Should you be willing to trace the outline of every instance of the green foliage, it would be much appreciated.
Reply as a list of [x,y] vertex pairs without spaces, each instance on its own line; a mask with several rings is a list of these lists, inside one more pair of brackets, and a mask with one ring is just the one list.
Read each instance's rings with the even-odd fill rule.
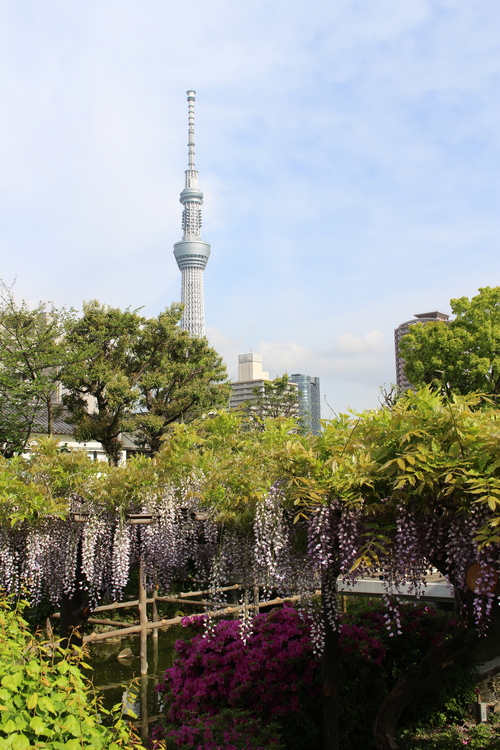
[[[82,750],[89,747],[99,750],[141,749],[141,745],[134,741],[130,731],[117,712],[106,712],[96,698],[92,697],[92,686],[82,675],[81,668],[88,668],[76,650],[70,653],[43,643],[31,635],[22,616],[23,604],[11,609],[7,600],[2,600],[0,608],[0,750],[25,750],[32,747],[50,750]],[[113,723],[110,728],[101,722],[106,713]]]
[[298,388],[289,382],[288,374],[276,378],[272,381],[263,381],[261,386],[253,388],[253,399],[249,401],[242,408],[247,415],[252,426],[264,429],[266,420],[282,417],[287,418],[296,418],[298,414]]
[[156,472],[176,483],[190,476],[200,478],[200,493],[205,503],[215,509],[220,522],[249,526],[253,521],[256,503],[261,502],[274,482],[286,476],[288,463],[287,446],[291,441],[299,440],[305,444],[306,439],[294,434],[296,426],[294,420],[281,418],[266,420],[266,430],[248,430],[246,415],[236,412],[223,412],[204,417],[189,425],[175,424],[169,434],[169,439],[156,457]]
[[400,353],[406,363],[405,373],[409,381],[418,387],[437,381],[452,392],[465,394],[474,391],[496,395],[500,394],[500,287],[486,287],[479,289],[479,294],[471,299],[464,297],[451,300],[450,304],[455,317],[449,324],[442,322],[417,323],[411,326],[408,334],[402,338]]
[[219,412],[199,419],[190,424],[178,423],[172,425],[159,453],[151,459],[141,456],[129,460],[125,466],[115,467],[102,462],[93,462],[83,451],[63,452],[56,442],[48,439],[39,441],[28,455],[16,456],[10,460],[0,459],[0,523],[12,525],[27,521],[32,523],[49,515],[64,515],[68,510],[68,498],[73,492],[105,509],[117,510],[124,514],[142,504],[145,497],[153,497],[168,485],[182,486],[189,479],[199,480],[197,491],[205,504],[212,507],[221,522],[238,524],[251,528],[256,504],[262,501],[271,485],[286,473],[287,445],[291,440],[306,440],[290,434],[294,422],[281,419],[269,420],[265,431],[247,431],[244,417],[233,412]]
[[[408,392],[391,408],[369,411],[350,417],[343,415],[327,424],[323,433],[309,449],[296,442],[290,446],[289,454],[293,465],[289,482],[299,508],[309,509],[330,496],[341,497],[345,503],[361,510],[370,518],[371,530],[367,536],[363,563],[378,565],[378,549],[386,550],[388,526],[400,502],[410,506],[420,519],[436,512],[441,515],[468,514],[475,503],[487,504],[493,512],[500,507],[500,446],[498,439],[500,412],[476,395],[444,397],[428,386],[416,393]],[[500,517],[496,515],[480,539],[484,542],[500,540],[497,529]]]
[[130,422],[129,429],[134,432],[135,440],[155,454],[159,449],[170,425],[174,422],[188,422],[200,416],[206,411],[227,406],[230,393],[225,366],[220,356],[208,344],[205,338],[194,338],[178,327],[181,311],[180,307],[174,305],[157,317],[146,321],[134,354],[140,362],[148,362],[137,383],[140,391],[139,411]]
[[76,429],[76,436],[82,440],[94,439],[100,441],[113,464],[117,464],[122,447],[120,433],[130,431],[136,434],[138,442],[156,453],[169,424],[179,420],[188,421],[198,416],[205,410],[227,403],[229,394],[223,361],[204,339],[195,339],[177,326],[182,312],[180,305],[173,305],[156,318],[146,319],[135,311],[113,308],[92,301],[84,304],[83,316],[68,327],[65,340],[73,362],[61,372],[61,380],[69,392],[63,397]]
[[45,420],[45,430],[51,435],[53,419],[57,416],[58,407],[52,401],[60,368],[66,363],[66,351],[61,341],[64,325],[71,319],[72,313],[40,302],[34,309],[30,309],[25,302],[17,305],[10,287],[0,280],[0,443],[2,455],[9,457],[25,448],[31,433],[40,429],[39,422],[42,415]]
[[473,725],[469,723],[449,726],[433,731],[422,729],[416,731],[412,730],[403,730],[398,738],[398,744],[401,750],[464,750],[464,747],[471,750],[500,750],[500,727],[487,724]]
[[66,332],[65,343],[71,353],[71,363],[61,374],[61,379],[68,392],[64,397],[64,403],[71,415],[71,419],[75,425],[77,439],[84,440],[94,439],[100,441],[113,463],[117,463],[121,445],[119,435],[123,430],[125,418],[133,411],[138,397],[131,359],[131,352],[138,336],[142,320],[137,312],[104,306],[94,300],[84,304],[82,317],[72,323]]
[[[391,637],[387,629],[384,616],[387,612],[386,608],[369,601],[354,606],[343,619],[340,664],[340,700],[341,710],[340,731],[343,749],[373,748],[372,727],[382,698],[391,690],[401,677],[417,667],[429,651],[452,634],[456,625],[455,618],[445,611],[436,610],[432,605],[403,605],[401,611],[402,635]],[[440,726],[444,723],[462,721],[469,717],[471,703],[475,696],[476,669],[473,659],[469,657],[460,662],[448,676],[445,682],[407,708],[401,719],[401,726],[413,729],[422,725]],[[370,645],[370,651],[362,647],[365,643]],[[375,658],[381,649],[384,656]]]
[[0,524],[14,525],[24,522],[34,523],[47,516],[64,516],[68,508],[68,499],[71,493],[95,495],[101,495],[97,488],[105,484],[107,466],[90,460],[85,453],[78,451],[71,452],[63,451],[54,439],[45,438],[33,445],[29,454],[15,456],[9,460],[0,459]]

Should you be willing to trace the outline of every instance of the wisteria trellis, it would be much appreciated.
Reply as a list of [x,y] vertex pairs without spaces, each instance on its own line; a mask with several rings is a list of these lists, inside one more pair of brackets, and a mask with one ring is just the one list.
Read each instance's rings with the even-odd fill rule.
[[[55,603],[79,585],[85,588],[94,602],[104,596],[120,598],[132,568],[141,555],[148,589],[158,586],[167,593],[173,580],[185,577],[188,564],[199,581],[211,580],[215,604],[225,604],[218,589],[229,581],[240,581],[249,593],[243,601],[250,604],[256,582],[264,586],[264,595],[300,593],[304,613],[312,616],[311,598],[327,574],[342,575],[344,585],[353,584],[357,577],[374,571],[368,566],[371,560],[364,552],[373,530],[373,517],[336,499],[312,509],[308,520],[295,524],[285,501],[283,483],[276,482],[263,500],[257,503],[253,528],[221,527],[216,521],[215,510],[204,508],[200,515],[198,493],[188,481],[183,487],[166,486],[163,493],[145,499],[142,509],[153,516],[150,526],[134,526],[119,512],[105,511],[79,497],[71,497],[70,510],[85,514],[85,522],[47,518],[36,525],[0,529],[0,584],[8,591],[27,590],[32,601],[37,603],[45,596]],[[474,616],[477,627],[485,628],[495,598],[493,581],[500,547],[495,543],[481,549],[473,539],[492,514],[487,505],[475,505],[468,513],[443,514],[415,512],[410,505],[400,502],[395,511],[388,509],[385,526],[383,513],[378,516],[378,528],[384,528],[385,543],[377,548],[378,571],[383,579],[389,609],[388,626],[398,633],[398,611],[393,599],[407,583],[418,597],[433,563],[460,588],[466,589],[465,575],[468,567],[475,562],[481,563],[474,602]],[[335,628],[338,620],[335,589],[325,589],[328,620]],[[321,620],[317,618],[314,627],[316,647],[320,651],[323,637]],[[243,607],[244,628],[249,628],[249,608]]]

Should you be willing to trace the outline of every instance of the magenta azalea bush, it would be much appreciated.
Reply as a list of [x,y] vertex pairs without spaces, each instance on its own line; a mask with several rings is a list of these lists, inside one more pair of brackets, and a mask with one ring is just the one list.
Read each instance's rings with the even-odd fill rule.
[[[238,620],[220,621],[209,634],[205,634],[203,619],[185,618],[184,623],[201,631],[189,641],[176,641],[177,659],[157,688],[165,703],[165,725],[156,727],[152,736],[167,743],[167,748],[204,750],[277,748],[281,745],[288,750],[316,750],[319,744],[321,709],[320,664],[313,652],[310,629],[294,608],[286,607],[256,617],[246,643],[242,640]],[[388,610],[385,606],[361,603],[356,610],[343,615],[340,633],[340,705],[342,747],[346,750],[371,747],[371,726],[380,701],[400,677],[415,666],[428,651],[448,637],[455,624],[454,619],[430,606],[401,605],[400,618],[401,636],[393,636],[387,627]],[[451,685],[442,689],[440,696],[431,696],[427,705],[420,703],[413,713],[421,718],[443,710],[451,698],[455,709],[459,709],[461,699],[469,694],[472,684],[470,664],[452,677]]]
[[[164,681],[156,687],[164,698],[166,724],[179,727],[192,726],[192,716],[205,714],[213,717],[226,708],[247,710],[264,726],[275,721],[279,722],[281,735],[289,738],[295,748],[307,748],[309,740],[318,736],[320,701],[320,683],[319,662],[314,656],[308,627],[292,607],[285,607],[254,618],[252,631],[244,644],[240,636],[238,620],[220,621],[209,635],[198,634],[189,642],[177,641],[176,649],[178,656],[172,668],[166,671]],[[193,620],[187,619],[186,623],[193,627]],[[211,746],[200,744],[206,750]],[[176,731],[170,727],[171,736]]]
[[162,741],[164,747],[179,750],[190,750],[194,748],[201,748],[205,750],[269,750],[285,750],[280,741],[280,727],[275,723],[264,725],[259,719],[247,712],[237,709],[225,709],[216,715],[208,714],[194,715],[180,727],[167,729],[156,726],[152,731],[151,736],[153,747],[159,747]]

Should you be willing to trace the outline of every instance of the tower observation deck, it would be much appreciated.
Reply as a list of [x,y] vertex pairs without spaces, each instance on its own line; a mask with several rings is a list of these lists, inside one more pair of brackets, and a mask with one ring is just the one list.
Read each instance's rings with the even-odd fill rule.
[[185,186],[180,195],[180,201],[183,206],[182,222],[183,236],[182,240],[174,244],[174,255],[182,275],[181,301],[184,305],[183,315],[180,324],[181,328],[188,331],[193,336],[199,338],[205,336],[203,277],[203,273],[210,255],[210,245],[201,239],[201,208],[203,201],[203,193],[199,190],[198,173],[195,169],[194,136],[194,113],[195,91],[189,89],[187,93],[188,109],[188,168],[185,173]]

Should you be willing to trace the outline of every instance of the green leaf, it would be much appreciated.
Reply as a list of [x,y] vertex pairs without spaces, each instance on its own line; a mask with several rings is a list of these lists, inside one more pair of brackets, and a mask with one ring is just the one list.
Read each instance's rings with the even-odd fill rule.
[[70,714],[67,716],[62,725],[63,729],[71,734],[75,737],[80,737],[81,733],[81,729],[80,724],[74,716]]
[[7,721],[3,722],[2,721],[1,727],[2,731],[6,734],[8,735],[12,734],[16,732],[16,725],[12,719],[8,719]]
[[30,722],[30,726],[36,734],[47,734],[48,727],[45,723],[39,716],[34,716]]
[[38,703],[41,708],[50,713],[55,714],[57,713],[57,711],[52,700],[46,696],[39,696]]
[[28,699],[26,704],[28,709],[32,709],[36,708],[38,700],[38,693],[34,692]]
[[2,685],[12,691],[17,691],[22,680],[22,672],[17,672],[14,674],[9,674],[4,676],[1,681]]
[[15,735],[12,741],[12,750],[27,750],[30,746],[30,742],[27,736],[23,732]]

